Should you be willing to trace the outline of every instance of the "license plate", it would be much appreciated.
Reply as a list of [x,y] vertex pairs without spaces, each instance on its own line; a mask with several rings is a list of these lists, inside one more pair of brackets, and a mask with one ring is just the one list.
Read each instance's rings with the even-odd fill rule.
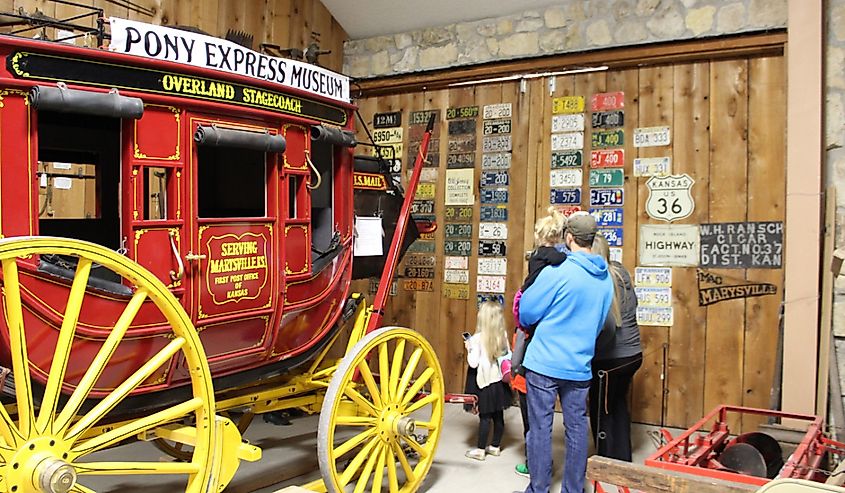
[[435,253],[435,244],[431,241],[417,240],[408,247],[407,252],[410,253]]
[[469,298],[469,286],[466,284],[443,284],[441,287],[441,291],[444,297],[449,299],[468,300]]
[[475,134],[476,128],[476,120],[455,120],[448,123],[448,135],[471,134]]
[[509,153],[493,153],[491,154],[483,154],[482,159],[482,169],[509,169],[511,165],[511,159],[512,155]]
[[478,245],[478,252],[479,256],[505,256],[507,251],[506,247],[506,243],[503,241],[480,241]]
[[624,166],[624,149],[614,149],[612,150],[595,150],[591,151],[591,155],[590,164],[591,168],[622,167]]
[[579,150],[574,151],[552,153],[551,158],[551,168],[577,167],[581,167],[583,162],[583,153]]
[[444,215],[445,219],[449,221],[462,221],[471,220],[473,216],[473,206],[448,206],[445,208]]
[[487,119],[510,118],[512,117],[512,103],[500,103],[496,104],[487,105],[483,107],[483,119],[487,120]]
[[479,106],[467,106],[465,107],[454,107],[446,109],[446,119],[449,120],[459,118],[477,118],[479,111]]
[[604,130],[594,131],[592,134],[592,140],[591,144],[593,148],[619,147],[624,145],[624,131],[620,129],[618,130]]
[[[371,278],[369,282],[369,290],[371,294],[376,294],[378,290],[379,285],[379,281],[375,278]],[[396,296],[398,288],[398,282],[394,281],[390,283],[389,296]]]
[[434,117],[435,121],[439,119],[439,110],[426,110],[422,111],[415,111],[410,113],[408,125],[427,125],[431,117]]
[[401,173],[401,160],[397,159],[393,159],[395,160],[386,160],[389,172],[395,174]]
[[426,267],[412,267],[406,266],[404,270],[404,275],[409,278],[413,278],[434,279],[434,268]]
[[620,206],[624,205],[624,190],[621,188],[608,188],[604,189],[590,189],[590,206]]
[[598,232],[602,233],[610,246],[617,247],[623,246],[623,228],[619,227],[603,228],[598,228]]
[[624,185],[624,171],[621,169],[601,169],[597,170],[590,170],[589,183],[590,187],[620,187]]
[[454,154],[447,154],[447,168],[455,169],[464,168],[473,168],[475,161],[475,152],[468,152],[470,153]]
[[434,200],[415,200],[412,204],[411,213],[414,214],[434,214]]
[[668,146],[671,142],[670,127],[666,126],[660,127],[646,127],[634,129],[634,147],[640,147]]
[[623,226],[624,209],[620,207],[618,208],[590,208],[589,213],[595,217],[598,227],[619,226]]
[[468,269],[468,257],[464,256],[444,256],[444,269]]
[[435,194],[436,189],[434,183],[419,183],[415,195],[415,199],[425,200],[435,199]]
[[512,144],[511,135],[501,135],[499,136],[491,136],[483,137],[482,148],[482,152],[507,152],[512,150]]
[[507,134],[511,133],[512,124],[511,119],[497,119],[495,120],[485,120],[483,124],[483,135]]
[[491,257],[487,258],[481,258],[477,259],[478,274],[483,275],[507,275],[507,258]]
[[482,187],[497,186],[509,186],[509,175],[508,171],[487,171],[481,173],[480,184]]
[[507,239],[508,235],[507,223],[479,223],[479,240],[502,240]]
[[385,159],[394,159],[399,158],[402,156],[404,144],[400,142],[399,143],[387,144],[380,144],[376,147],[371,147],[371,156],[379,156]]
[[473,134],[468,134],[466,135],[460,135],[450,138],[448,142],[448,153],[462,153],[473,152],[476,148],[476,136]]
[[552,115],[552,133],[583,131],[584,129],[584,115],[579,113],[577,114],[570,114]]
[[466,238],[468,239],[472,237],[472,224],[468,223],[446,223],[444,226],[445,238],[449,239],[458,238]]
[[580,113],[584,112],[585,106],[585,100],[583,96],[566,96],[562,97],[557,97],[552,100],[552,114],[576,113]]
[[584,136],[582,132],[574,132],[570,133],[551,134],[551,151],[575,150],[583,148]]
[[434,267],[436,258],[432,255],[409,255],[404,258],[404,263],[406,267]]
[[623,249],[618,247],[609,247],[609,257],[611,261],[622,263],[623,261]]
[[[438,168],[440,163],[439,156],[439,152],[429,152],[424,162],[423,163],[423,167],[431,167]],[[410,162],[412,166],[414,162],[415,164],[416,156],[414,154],[414,158]]]
[[432,280],[424,279],[404,279],[403,282],[403,288],[408,291],[419,291],[432,292],[434,284]]
[[477,296],[477,303],[479,306],[483,303],[488,302],[492,302],[497,303],[504,306],[504,298],[503,294],[479,293]]
[[634,176],[656,176],[667,175],[671,173],[671,157],[667,156],[665,157],[637,158],[634,161],[633,166]]
[[508,203],[508,190],[492,189],[481,189],[480,192],[480,204],[487,204]]
[[673,326],[673,307],[657,307],[637,306],[637,321],[638,325],[653,326]]
[[577,188],[573,188],[569,189],[552,189],[550,192],[550,203],[554,204],[566,205],[581,204],[581,189]]
[[375,144],[398,143],[403,141],[403,127],[393,128],[375,129],[372,133],[372,139]]
[[472,247],[472,242],[468,240],[448,240],[444,242],[444,253],[447,255],[456,255],[467,256],[471,255]]
[[501,206],[481,206],[480,211],[480,221],[508,221],[508,208]]
[[562,187],[579,187],[582,185],[583,177],[583,173],[581,169],[573,168],[567,169],[553,169],[550,173],[550,186],[555,188]]
[[[435,168],[427,168],[422,168],[420,173],[419,182],[426,182],[433,183],[437,181],[439,174],[439,169]],[[413,169],[408,169],[406,173],[408,181],[410,180],[413,173]]]
[[670,267],[663,268],[659,267],[635,267],[635,285],[638,286],[665,287],[671,287],[672,283],[672,268]]
[[429,233],[420,233],[420,239],[430,241],[432,241],[436,239],[434,231]]
[[672,295],[670,287],[635,287],[635,292],[639,306],[654,307],[672,307]]
[[457,284],[465,284],[465,285],[469,283],[469,270],[444,270],[444,282],[448,283]]
[[566,217],[570,217],[574,213],[582,210],[579,204],[574,206],[566,206],[556,207],[557,210]]
[[492,276],[478,275],[476,278],[476,289],[478,292],[501,293],[505,293],[506,283],[506,276]]
[[374,114],[373,121],[373,127],[378,128],[401,127],[401,118],[402,112],[398,111],[396,112],[382,113],[378,113]]
[[598,93],[591,96],[591,111],[596,112],[610,110],[615,110],[624,108],[624,92],[618,92]]
[[[410,125],[407,130],[407,140],[410,142],[414,142],[418,143],[421,142],[427,128],[426,124],[419,124],[415,125]],[[440,134],[440,125],[435,125],[432,132],[431,136],[433,141],[438,139]]]
[[606,111],[604,112],[599,112],[593,113],[591,119],[592,119],[591,124],[592,128],[605,128],[620,127],[624,125],[624,111]]

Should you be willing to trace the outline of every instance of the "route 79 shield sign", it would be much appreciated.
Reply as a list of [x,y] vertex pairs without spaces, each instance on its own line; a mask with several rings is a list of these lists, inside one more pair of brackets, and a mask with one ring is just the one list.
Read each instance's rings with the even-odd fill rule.
[[649,190],[649,195],[645,205],[646,211],[650,217],[669,222],[691,216],[695,206],[691,191],[694,181],[687,173],[681,175],[653,176],[645,183]]

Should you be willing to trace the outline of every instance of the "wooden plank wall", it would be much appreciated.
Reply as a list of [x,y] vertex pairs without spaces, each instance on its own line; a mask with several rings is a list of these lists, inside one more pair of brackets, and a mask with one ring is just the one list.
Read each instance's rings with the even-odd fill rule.
[[[696,181],[692,190],[696,205],[693,215],[674,224],[784,220],[785,166],[785,65],[781,55],[714,61],[689,62],[557,77],[552,94],[546,79],[528,80],[521,93],[519,81],[453,89],[367,98],[358,101],[364,121],[371,125],[374,113],[402,110],[406,136],[408,113],[424,109],[440,109],[440,177],[437,184],[436,213],[442,223],[448,134],[445,113],[446,108],[507,102],[513,103],[513,156],[510,179],[507,304],[522,281],[525,271],[524,252],[532,247],[534,219],[545,215],[549,199],[550,146],[552,97],[571,95],[589,97],[596,92],[625,92],[625,206],[623,262],[632,273],[637,264],[637,235],[641,224],[661,223],[645,214],[646,178],[633,177],[633,158],[672,155],[674,174],[688,173]],[[706,307],[699,307],[696,268],[673,268],[674,325],[670,327],[641,327],[645,358],[631,394],[635,421],[686,427],[719,403],[767,408],[773,378],[779,307],[782,300],[783,273],[781,269],[722,269],[715,273],[777,285],[778,295],[720,302]],[[437,263],[434,293],[406,292],[400,287],[388,306],[386,324],[409,325],[430,338],[440,357],[449,391],[462,391],[465,364],[460,332],[474,330],[476,309],[475,284],[477,253],[470,256],[470,301],[444,299],[438,291],[443,274],[443,231],[436,234]],[[670,126],[673,141],[669,147],[637,148],[632,145],[635,127]],[[591,131],[587,120],[582,208],[588,208],[589,143]],[[482,118],[478,118],[476,178],[480,171]],[[475,206],[473,248],[478,244],[478,204]],[[760,420],[748,417],[741,425],[750,430]],[[355,288],[367,292],[367,282],[358,282]]]
[[[114,16],[158,24],[196,27],[214,36],[224,37],[229,29],[243,31],[254,35],[253,49],[259,51],[260,43],[271,43],[281,47],[303,49],[315,40],[323,50],[331,50],[330,54],[321,56],[320,61],[323,66],[339,72],[342,68],[343,43],[349,37],[326,8],[319,0],[133,0],[145,8],[142,13],[128,7],[120,7],[103,0],[78,0],[77,3],[103,8],[105,16]],[[80,13],[78,8],[43,0],[0,0],[0,11],[23,10],[28,13],[33,13],[37,10],[50,17],[66,18]],[[88,17],[82,23],[93,26],[94,20]]]

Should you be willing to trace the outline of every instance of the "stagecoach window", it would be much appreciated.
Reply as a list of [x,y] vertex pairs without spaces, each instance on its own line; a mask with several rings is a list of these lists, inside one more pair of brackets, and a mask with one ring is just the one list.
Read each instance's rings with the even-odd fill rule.
[[168,185],[170,181],[172,169],[161,167],[144,167],[144,188],[145,192],[144,209],[144,218],[148,220],[165,220],[173,217],[168,199]]
[[198,194],[199,216],[205,218],[254,217],[266,217],[266,154],[260,151],[238,148],[198,146]]
[[310,181],[313,188],[319,182],[319,186],[311,190],[311,210],[312,246],[316,253],[327,253],[331,248],[335,230],[333,205],[334,195],[334,179],[333,181],[335,147],[328,142],[312,140],[311,151],[311,156],[313,167]]
[[293,175],[289,175],[287,179],[288,185],[288,198],[287,217],[290,219],[295,219],[299,218],[300,207],[298,205],[299,200],[301,199],[300,194],[304,181],[301,176]]

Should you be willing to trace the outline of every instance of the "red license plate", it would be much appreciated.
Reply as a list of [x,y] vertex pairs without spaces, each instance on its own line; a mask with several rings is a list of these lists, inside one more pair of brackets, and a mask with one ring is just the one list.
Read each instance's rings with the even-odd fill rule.
[[591,96],[591,111],[595,112],[598,111],[615,110],[624,108],[624,92],[618,92],[598,93]]
[[591,157],[590,164],[591,168],[624,167],[624,150],[620,149],[615,149],[613,150],[597,150],[591,151]]

